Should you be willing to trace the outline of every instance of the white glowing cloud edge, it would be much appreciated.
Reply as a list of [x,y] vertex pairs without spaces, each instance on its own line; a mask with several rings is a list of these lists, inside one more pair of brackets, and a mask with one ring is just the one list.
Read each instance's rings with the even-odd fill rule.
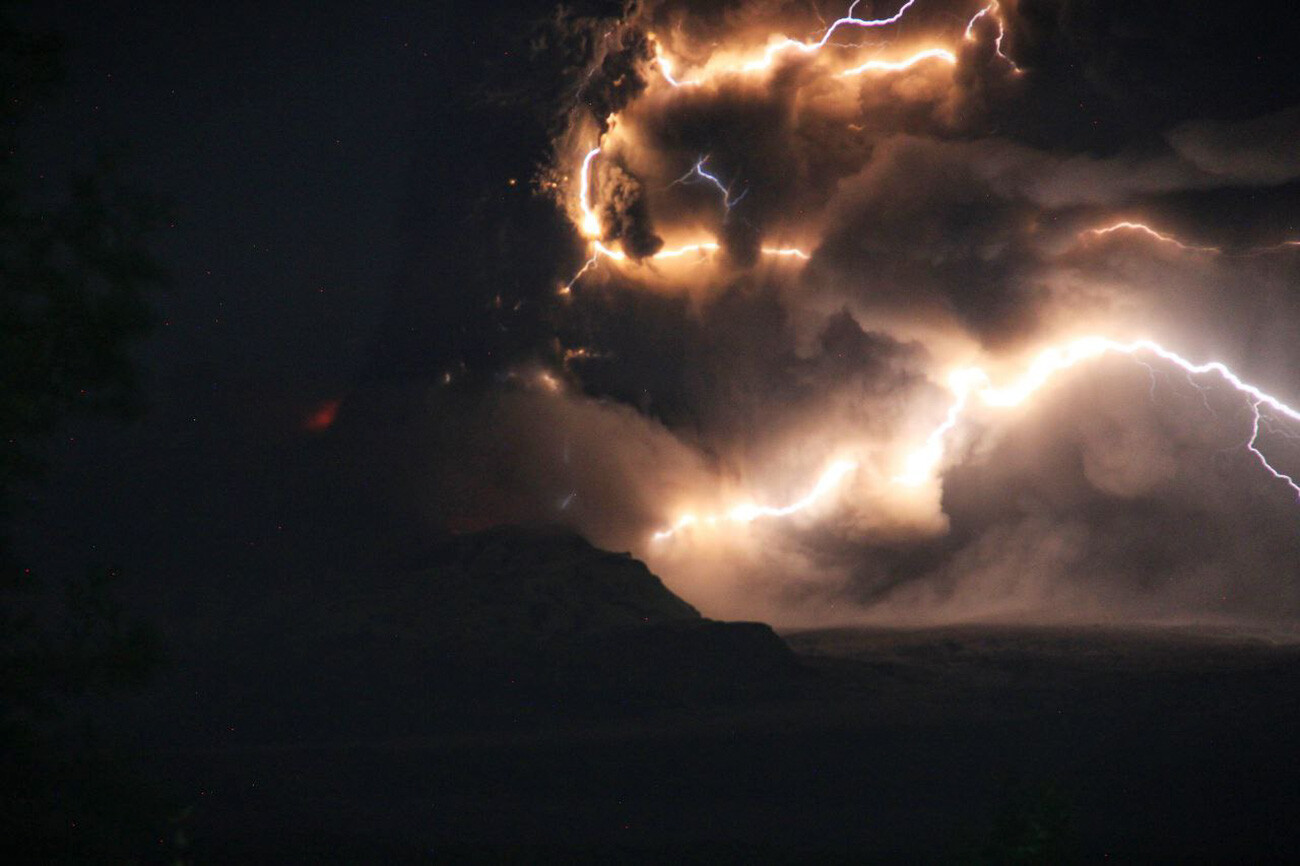
[[[938,478],[946,458],[948,434],[959,424],[973,399],[993,408],[1017,407],[1047,384],[1056,374],[1109,353],[1124,355],[1150,354],[1193,375],[1216,374],[1246,398],[1254,420],[1246,447],[1272,477],[1286,484],[1300,499],[1300,485],[1289,475],[1278,470],[1257,447],[1264,406],[1293,421],[1300,421],[1300,412],[1241,378],[1221,362],[1195,363],[1150,339],[1122,342],[1099,336],[1087,336],[1046,348],[1030,362],[1024,373],[1008,385],[996,388],[982,367],[964,367],[949,373],[947,385],[954,397],[943,419],[917,448],[911,451],[891,482],[906,487],[920,487]],[[665,82],[674,88],[699,86],[714,76],[759,74],[772,68],[778,54],[792,50],[807,54],[818,53],[841,27],[880,28],[899,22],[917,0],[906,0],[892,16],[878,19],[859,19],[853,13],[860,0],[853,0],[845,15],[830,24],[817,41],[804,42],[784,37],[771,39],[759,58],[702,70],[706,77],[683,79],[674,77],[674,64],[651,33],[656,64]],[[836,459],[825,468],[804,496],[781,507],[742,502],[716,514],[684,513],[670,525],[653,533],[652,540],[663,542],[689,529],[752,523],[758,519],[789,517],[830,499],[859,465],[854,460]],[[578,225],[591,250],[591,256],[559,293],[565,294],[602,259],[628,264],[628,254],[601,243],[602,225],[591,200],[591,168],[602,148],[599,143],[584,154],[578,173]],[[874,58],[836,73],[840,78],[871,72],[899,72],[933,59],[955,66],[957,55],[947,47],[929,47],[895,61]],[[1132,231],[1190,252],[1220,254],[1220,248],[1188,244],[1139,222],[1123,221],[1080,233],[1098,237],[1121,231]],[[977,22],[987,17],[996,24],[995,51],[1016,74],[1022,71],[1003,50],[1004,28],[998,3],[994,0],[972,15],[962,37],[973,41]],[[718,241],[710,239],[658,251],[648,259],[656,261],[708,256],[722,249]],[[703,168],[708,157],[702,155],[684,178],[693,174],[717,187],[727,211],[734,205],[729,187]],[[795,247],[761,247],[761,254],[808,261],[811,254]],[[1286,241],[1280,247],[1300,245],[1300,241]]]

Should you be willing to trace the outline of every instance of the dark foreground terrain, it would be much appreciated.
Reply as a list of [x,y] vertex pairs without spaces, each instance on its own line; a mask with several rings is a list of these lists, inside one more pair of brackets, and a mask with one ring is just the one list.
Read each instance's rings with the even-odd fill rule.
[[193,832],[198,860],[231,862],[274,855],[282,862],[354,861],[380,858],[455,861],[471,855],[519,862],[572,857],[708,862],[720,859],[977,862],[1115,861],[1293,862],[1300,836],[1300,782],[1296,738],[1300,716],[1300,651],[1258,641],[1189,633],[967,628],[916,633],[839,632],[790,635],[807,672],[787,693],[740,704],[649,710],[629,717],[531,723],[502,717],[492,729],[363,742],[284,742],[180,751],[161,760],[167,771],[201,786]]
[[[636,561],[600,552],[573,538],[491,536],[448,546],[389,590],[346,599],[330,618],[314,613],[299,630],[244,627],[223,657],[209,643],[190,648],[149,692],[99,711],[131,774],[171,810],[143,842],[163,862],[223,863],[518,862],[1294,862],[1300,846],[1300,646],[1271,634],[1221,629],[969,626],[916,631],[828,630],[775,635],[764,626],[712,623],[676,600]],[[460,590],[438,589],[435,604],[421,608],[421,580],[514,588],[525,603],[466,602]],[[75,806],[83,824],[116,820],[93,802]],[[596,603],[588,588],[569,598],[571,586],[624,586]],[[426,638],[418,624],[441,621],[440,639]],[[109,797],[130,803],[136,791],[128,784]]]

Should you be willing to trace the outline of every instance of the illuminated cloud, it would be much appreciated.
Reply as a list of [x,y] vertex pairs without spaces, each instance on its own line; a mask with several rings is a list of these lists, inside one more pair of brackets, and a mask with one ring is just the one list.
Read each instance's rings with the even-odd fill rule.
[[[1052,19],[1024,3],[913,2],[851,6],[822,22],[798,4],[650,2],[625,17],[576,24],[572,99],[562,107],[546,188],[570,222],[572,248],[547,287],[558,292],[552,377],[501,397],[510,431],[526,422],[549,452],[483,425],[513,445],[510,519],[558,519],[640,555],[705,612],[799,622],[867,618],[895,621],[1014,615],[1050,617],[1300,609],[1297,591],[1268,577],[1300,547],[1297,427],[1297,232],[1279,216],[1257,234],[1221,214],[1224,202],[1252,207],[1245,193],[1300,178],[1295,147],[1300,115],[1286,107],[1231,121],[1171,112],[1156,123],[1107,87],[1123,76],[1075,3]],[[1172,93],[1180,77],[1140,55],[1133,70]],[[570,477],[546,471],[559,453]]]
[[1169,133],[1169,141],[1178,153],[1198,168],[1227,182],[1264,185],[1283,183],[1300,177],[1300,149],[1296,145],[1300,132],[1300,106],[1293,106],[1272,114],[1233,123],[1218,121],[1195,121],[1180,126]]

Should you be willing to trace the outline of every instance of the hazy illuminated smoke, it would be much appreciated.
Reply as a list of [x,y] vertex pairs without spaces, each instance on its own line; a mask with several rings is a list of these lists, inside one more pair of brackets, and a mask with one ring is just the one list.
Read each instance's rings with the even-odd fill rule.
[[[650,165],[638,128],[647,112],[664,111],[676,101],[727,88],[760,87],[792,62],[806,64],[799,74],[812,81],[822,99],[835,88],[878,88],[883,99],[909,75],[926,75],[910,89],[943,88],[941,76],[954,76],[964,51],[982,42],[988,56],[1010,80],[1025,75],[1007,49],[1004,15],[997,2],[972,6],[962,24],[925,36],[899,30],[924,0],[907,0],[892,13],[860,18],[857,1],[813,38],[800,40],[776,32],[761,38],[752,29],[705,52],[692,45],[686,61],[674,49],[675,33],[646,33],[653,57],[645,64],[646,88],[633,102],[596,124],[575,124],[559,151],[568,164],[559,185],[566,210],[586,245],[586,261],[557,291],[570,297],[601,269],[612,269],[627,283],[642,283],[653,290],[709,283],[709,273],[728,269],[725,243],[703,217],[663,226],[664,244],[650,252],[630,250],[606,223],[605,187],[596,180],[608,157],[636,154]],[[876,505],[937,488],[955,459],[952,441],[977,409],[1010,411],[1034,397],[1060,374],[1108,355],[1130,356],[1147,364],[1167,365],[1201,381],[1213,380],[1236,390],[1252,421],[1241,442],[1271,479],[1300,496],[1300,483],[1273,465],[1258,444],[1264,421],[1300,422],[1300,411],[1243,379],[1222,363],[1186,358],[1135,325],[1119,322],[1113,333],[1061,332],[1044,335],[1035,351],[997,360],[997,375],[980,363],[960,362],[961,351],[938,355],[948,368],[933,369],[931,379],[952,395],[945,413],[931,421],[927,434],[882,451],[850,440],[820,443],[818,451],[832,456],[789,500],[764,503],[762,495],[721,496],[702,490],[693,502],[663,502],[669,522],[652,533],[654,544],[683,543],[757,522],[826,516],[867,483],[897,491],[872,491]],[[702,188],[715,200],[714,226],[744,217],[752,181],[742,180],[709,153],[696,153],[688,163],[665,167],[671,179],[657,195],[683,195]],[[1185,242],[1148,224],[1120,214],[1077,232],[1072,243],[1081,246],[1123,236],[1186,256],[1222,256],[1220,247]],[[757,247],[759,261],[799,269],[815,261],[819,244],[816,225],[787,227],[785,237],[763,240]],[[857,478],[869,459],[875,480]],[[984,358],[979,351],[965,351],[966,359]]]

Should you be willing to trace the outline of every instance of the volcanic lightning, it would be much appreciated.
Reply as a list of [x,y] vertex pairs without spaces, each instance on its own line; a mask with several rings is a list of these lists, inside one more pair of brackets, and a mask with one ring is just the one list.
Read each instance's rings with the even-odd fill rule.
[[[569,295],[580,279],[594,268],[602,258],[621,263],[629,262],[630,258],[624,251],[606,246],[600,239],[603,233],[599,217],[591,203],[591,172],[593,162],[603,149],[597,145],[586,152],[581,163],[577,196],[579,215],[578,223],[581,234],[589,240],[590,255],[576,273],[557,292],[563,296]],[[715,175],[703,169],[708,157],[702,155],[686,174],[676,180],[674,185],[696,177],[716,187],[721,194],[724,208],[727,213],[748,194],[748,189],[735,198],[731,197],[730,188]],[[709,239],[657,251],[647,258],[651,261],[664,261],[684,258],[693,255],[702,258],[719,251],[723,247],[717,240]],[[807,251],[794,247],[761,246],[759,251],[762,255],[779,258],[792,258],[804,261],[810,260],[811,256]]]
[[579,176],[579,203],[582,215],[580,228],[583,235],[589,238],[598,238],[601,233],[600,222],[590,203],[590,175],[592,162],[601,150],[600,146],[596,146],[588,151],[583,159]]
[[[843,28],[880,29],[900,22],[918,0],[907,0],[891,15],[878,18],[859,18],[854,13],[861,0],[853,0],[844,15],[826,27],[819,38],[802,42],[783,35],[770,37],[759,58],[730,62],[725,56],[710,58],[703,66],[699,77],[684,79],[676,77],[676,64],[665,52],[660,40],[652,33],[648,34],[657,67],[664,81],[675,89],[704,85],[716,76],[757,74],[772,69],[778,56],[789,51],[811,56],[830,45],[847,48],[831,41],[835,34]],[[603,149],[599,144],[586,152],[581,161],[578,192],[579,232],[590,242],[590,254],[573,277],[559,289],[559,294],[568,296],[579,280],[594,268],[602,258],[621,263],[630,260],[624,251],[612,249],[601,242],[603,226],[592,203],[591,174],[593,162]],[[851,78],[870,73],[881,74],[903,72],[926,62],[937,62],[954,67],[958,61],[956,53],[948,46],[930,46],[898,59],[872,58],[837,72],[836,77]],[[748,193],[748,189],[733,197],[732,187],[706,168],[708,156],[703,156],[673,185],[695,179],[711,184],[719,191],[724,212],[728,214]],[[979,10],[969,21],[963,34],[967,41],[974,40],[977,23],[986,17],[997,23],[996,52],[1019,73],[1019,67],[1002,51],[1004,29],[997,1]],[[721,247],[715,238],[707,238],[658,252],[646,258],[652,261],[681,259],[695,253],[703,255],[715,252]],[[759,249],[762,255],[809,260],[810,254],[798,248],[764,246]]]
[[1013,71],[1018,74],[1024,71],[1003,51],[1003,42],[1005,35],[1005,28],[1000,13],[999,3],[995,0],[981,9],[970,19],[964,32],[964,40],[969,41],[975,41],[975,28],[980,20],[987,17],[996,23],[997,29],[994,45],[996,54],[1009,65]]
[[[1129,357],[1151,369],[1151,363],[1169,364],[1182,370],[1192,384],[1204,392],[1203,378],[1212,377],[1242,394],[1253,420],[1243,445],[1274,479],[1283,483],[1300,499],[1300,483],[1271,463],[1260,443],[1272,420],[1300,423],[1300,411],[1245,381],[1220,361],[1196,363],[1152,340],[1121,341],[1101,336],[1089,336],[1050,346],[1031,359],[1019,376],[999,386],[981,366],[967,366],[952,370],[943,381],[952,398],[942,418],[923,439],[907,450],[898,471],[886,479],[899,488],[922,488],[939,480],[949,459],[949,440],[977,406],[1003,410],[1023,405],[1061,373],[1109,354]],[[846,29],[878,29],[899,23],[917,2],[906,0],[892,14],[875,19],[855,15],[860,0],[854,0],[843,16],[828,24],[817,38],[805,41],[773,34],[761,50],[737,51],[725,44],[686,71],[668,54],[668,46],[653,33],[647,34],[657,73],[671,90],[700,87],[727,76],[759,76],[774,68],[779,57],[788,54],[815,55],[831,46],[836,50],[818,70],[827,77],[842,79],[904,72],[927,65],[954,67],[962,60],[952,44],[915,44],[898,52],[862,58],[862,46],[835,42],[835,34]],[[569,207],[578,231],[588,244],[589,255],[561,292],[568,295],[578,281],[605,261],[624,269],[656,263],[700,264],[724,250],[720,239],[712,236],[676,237],[674,243],[642,258],[632,255],[603,226],[592,175],[607,149],[616,161],[638,146],[638,131],[622,132],[615,128],[618,117],[611,115],[596,145],[583,153],[577,172],[576,204]],[[837,496],[860,465],[856,460],[838,459],[825,466],[800,498],[784,505],[759,505],[750,499],[715,512],[687,511],[651,537],[659,542],[689,531],[748,525],[758,520],[788,518],[825,504]],[[1189,243],[1144,222],[1126,219],[1077,232],[1077,243],[1128,234],[1189,253],[1228,256],[1222,247]],[[959,38],[968,43],[991,37],[994,54],[1014,73],[1023,72],[1004,48],[1007,26],[998,0],[992,0],[973,12]],[[728,183],[709,163],[707,151],[666,187],[693,183],[706,184],[718,192],[723,221],[750,194],[748,186],[735,195],[736,179]],[[806,262],[813,253],[794,246],[759,245],[761,255]],[[1285,241],[1262,250],[1295,249],[1299,241]]]
[[1287,484],[1294,493],[1300,498],[1300,487],[1293,477],[1281,472],[1271,465],[1266,457],[1258,448],[1256,444],[1260,434],[1260,427],[1263,417],[1260,411],[1261,401],[1254,401],[1250,404],[1253,415],[1251,435],[1246,445],[1247,449],[1255,456],[1264,468],[1275,478]]
[[760,518],[786,517],[806,510],[824,499],[839,487],[847,476],[857,468],[858,464],[850,460],[836,460],[826,468],[806,495],[792,503],[780,507],[762,506],[749,502],[736,505],[724,512],[702,516],[692,513],[685,513],[672,525],[653,534],[653,540],[660,541],[667,539],[688,528],[699,525],[713,527],[723,524],[749,524]]
[[1185,251],[1217,254],[1223,252],[1219,247],[1188,244],[1171,235],[1159,231],[1143,223],[1128,221],[1121,221],[1104,227],[1089,229],[1081,234],[1086,237],[1102,237],[1119,232],[1133,232],[1141,234],[1161,243],[1172,245]]
[[[891,480],[902,487],[918,487],[937,479],[946,456],[946,440],[975,400],[989,407],[1007,409],[1022,405],[1060,373],[1108,354],[1131,356],[1149,355],[1174,365],[1191,376],[1216,375],[1247,398],[1254,419],[1246,447],[1272,477],[1287,484],[1300,501],[1300,482],[1273,466],[1257,445],[1263,420],[1262,406],[1294,422],[1300,422],[1300,411],[1242,379],[1222,362],[1195,363],[1151,340],[1121,342],[1090,335],[1043,351],[1031,361],[1023,374],[1008,384],[997,388],[985,370],[976,366],[956,369],[949,375],[947,385],[954,397],[941,423],[905,458],[903,469]],[[654,541],[662,541],[690,528],[749,523],[760,517],[786,517],[808,509],[829,497],[858,464],[839,460],[823,471],[806,496],[788,505],[777,508],[743,504],[723,513],[702,517],[689,512],[668,527],[652,534]]]
[[860,19],[852,14],[861,0],[853,0],[845,15],[830,24],[818,40],[803,42],[784,36],[771,38],[760,58],[722,66],[706,77],[686,80],[679,80],[673,76],[674,63],[662,53],[656,39],[655,44],[657,64],[665,81],[675,88],[701,85],[714,75],[737,74],[751,74],[768,70],[773,66],[777,56],[788,51],[796,51],[806,55],[815,54],[827,45],[837,30],[844,27],[869,28],[881,28],[898,23],[917,0],[907,0],[893,15],[878,19]]
[[955,65],[957,61],[956,55],[952,51],[942,48],[928,48],[920,51],[906,58],[896,61],[889,61],[877,59],[869,60],[860,65],[843,71],[839,73],[840,78],[860,75],[869,72],[896,72],[908,69],[926,60],[941,60],[951,65]]
[[1266,406],[1292,421],[1300,422],[1300,412],[1253,385],[1242,380],[1222,362],[1214,361],[1197,364],[1149,339],[1124,343],[1090,335],[1041,352],[1018,379],[1003,387],[995,387],[984,370],[977,367],[960,368],[949,377],[949,387],[955,397],[944,421],[931,432],[924,445],[911,453],[907,459],[904,471],[893,479],[898,483],[914,487],[933,479],[940,468],[945,455],[944,439],[958,423],[973,397],[989,407],[1008,408],[1019,406],[1040,390],[1057,374],[1109,353],[1129,356],[1150,355],[1177,366],[1191,376],[1217,375],[1234,389],[1248,397],[1255,415],[1255,428],[1248,447],[1274,477],[1286,481],[1299,496],[1300,489],[1290,477],[1275,469],[1254,446],[1259,434],[1259,406]]
[[676,180],[673,185],[689,182],[693,178],[699,179],[715,187],[720,193],[724,209],[728,214],[750,191],[746,189],[733,199],[731,191],[731,185],[726,185],[715,175],[705,170],[704,166],[709,158],[708,156],[701,156],[689,171]]

